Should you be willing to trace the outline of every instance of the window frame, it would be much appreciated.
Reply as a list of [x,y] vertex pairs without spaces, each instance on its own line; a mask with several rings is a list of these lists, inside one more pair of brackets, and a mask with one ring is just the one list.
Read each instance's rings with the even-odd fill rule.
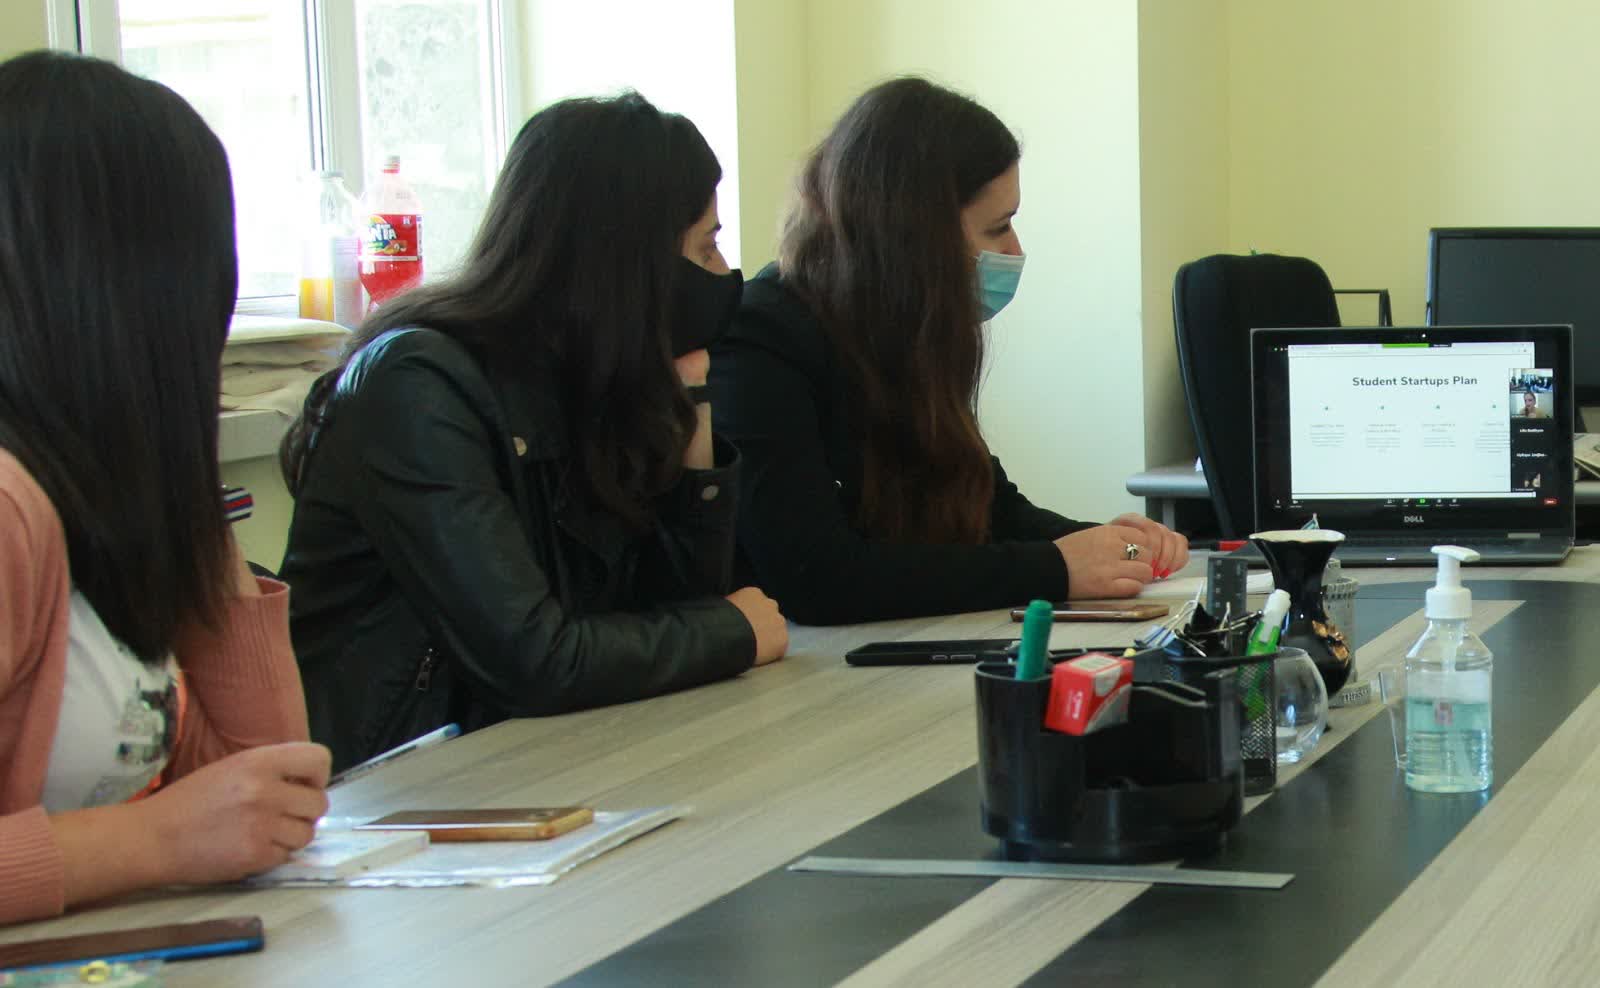
[[[359,78],[354,56],[356,39],[355,0],[297,0],[303,13],[306,53],[309,128],[307,170],[340,169],[347,175],[364,176],[373,171],[363,159]],[[519,66],[520,27],[515,0],[480,0],[487,8],[488,37],[480,53],[489,64],[486,98],[492,110],[488,152],[497,172],[515,128],[523,118]],[[51,47],[84,53],[122,64],[119,0],[46,0],[48,40]],[[296,295],[239,296],[235,312],[254,315],[297,315]],[[341,50],[351,57],[336,58]]]

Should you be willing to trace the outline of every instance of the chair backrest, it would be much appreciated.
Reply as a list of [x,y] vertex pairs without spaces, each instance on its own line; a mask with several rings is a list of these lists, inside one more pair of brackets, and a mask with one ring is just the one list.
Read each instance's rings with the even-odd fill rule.
[[1224,539],[1246,537],[1254,523],[1250,361],[1249,333],[1252,328],[1339,326],[1339,315],[1332,286],[1322,268],[1310,259],[1272,255],[1218,255],[1187,263],[1178,269],[1173,288],[1174,323],[1180,367],[1190,416],[1212,500]]

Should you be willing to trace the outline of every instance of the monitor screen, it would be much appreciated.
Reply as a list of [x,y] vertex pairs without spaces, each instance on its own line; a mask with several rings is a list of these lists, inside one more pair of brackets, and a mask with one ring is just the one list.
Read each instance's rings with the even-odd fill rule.
[[1258,524],[1296,528],[1316,513],[1323,525],[1348,531],[1399,530],[1411,519],[1422,519],[1432,527],[1477,527],[1502,523],[1507,527],[1555,528],[1571,515],[1570,340],[1566,326],[1524,327],[1340,329],[1258,329],[1251,333]]
[[1574,383],[1580,405],[1600,404],[1600,228],[1437,228],[1430,231],[1428,324],[1437,326],[1466,325],[1563,323],[1573,325]]

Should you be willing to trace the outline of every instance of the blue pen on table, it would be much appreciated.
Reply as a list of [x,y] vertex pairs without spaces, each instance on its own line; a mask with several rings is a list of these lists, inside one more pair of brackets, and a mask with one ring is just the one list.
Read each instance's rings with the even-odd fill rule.
[[1048,652],[1049,648],[1049,638],[1054,622],[1052,604],[1043,600],[1032,600],[1025,609],[1015,674],[1016,680],[1032,680],[1044,678],[1049,674]]
[[413,752],[437,745],[460,735],[461,731],[459,725],[452,723],[431,732],[335,774],[329,780],[328,789],[369,773],[397,759]]

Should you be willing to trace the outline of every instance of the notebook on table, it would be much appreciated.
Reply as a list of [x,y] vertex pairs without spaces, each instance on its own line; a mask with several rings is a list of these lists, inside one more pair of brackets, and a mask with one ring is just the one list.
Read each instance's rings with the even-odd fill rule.
[[1457,544],[1479,550],[1485,564],[1556,563],[1569,554],[1574,536],[1572,328],[1563,324],[1488,327],[1274,328],[1251,331],[1256,531],[1304,527],[1314,516],[1320,527],[1339,530],[1348,537],[1336,554],[1346,565],[1433,564],[1432,545]]

